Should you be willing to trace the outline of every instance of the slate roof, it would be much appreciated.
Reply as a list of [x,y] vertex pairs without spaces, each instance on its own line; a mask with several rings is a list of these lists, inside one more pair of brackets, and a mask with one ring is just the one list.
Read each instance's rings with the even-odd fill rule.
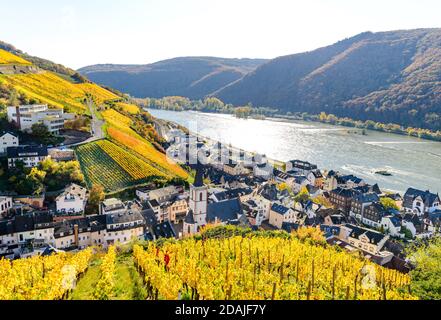
[[144,221],[143,216],[138,212],[132,211],[130,210],[124,213],[114,214],[107,214],[106,217],[106,223],[107,225],[112,224],[117,224],[128,223],[137,221],[141,220]]
[[395,227],[397,228],[401,226],[401,219],[397,218],[399,217],[393,216],[387,216],[383,218],[388,219],[389,219],[394,226]]
[[195,222],[193,214],[194,214],[192,210],[190,209],[187,215],[184,220],[185,223],[188,224],[192,225],[196,223]]
[[341,229],[340,226],[336,226],[320,225],[320,228],[321,230],[324,234],[325,238],[328,238],[339,235]]
[[7,134],[9,134],[17,138],[18,136],[17,134],[10,131],[1,131],[0,136],[1,137]]
[[236,189],[231,189],[224,191],[214,193],[214,196],[219,200],[217,201],[222,201],[224,200],[237,198],[242,196],[251,194],[253,191],[253,189],[249,188],[238,188]]
[[292,231],[297,231],[299,229],[300,225],[295,223],[291,223],[285,222],[282,225],[282,230],[283,230],[289,233],[292,233]]
[[43,146],[20,146],[16,147],[8,147],[7,150],[7,157],[10,158],[14,158],[29,157],[25,155],[20,155],[23,154],[34,154],[39,157],[44,157],[48,156],[48,151],[47,147]]
[[271,210],[281,215],[284,215],[288,213],[290,209],[282,205],[275,203],[271,206]]
[[26,232],[33,231],[34,229],[34,220],[32,216],[28,215],[25,215],[21,216],[16,216],[15,219],[14,224],[15,222],[15,232],[19,233],[22,232]]
[[354,189],[337,187],[337,188],[331,191],[331,193],[337,194],[346,198],[355,198],[358,194],[359,196],[360,192]]
[[337,182],[340,184],[345,184],[350,181],[351,181],[356,184],[358,184],[362,182],[362,179],[359,178],[353,175],[345,175],[347,176],[343,176],[337,177]]
[[14,223],[15,222],[11,220],[8,220],[4,221],[0,221],[0,236],[3,236],[15,233]]
[[202,165],[198,162],[196,169],[196,174],[195,179],[193,185],[195,187],[200,187],[204,186],[203,177],[203,169]]
[[356,201],[360,203],[369,203],[378,202],[380,199],[376,193],[363,193],[355,196],[354,201]]
[[176,238],[177,236],[173,226],[172,225],[169,221],[166,221],[166,222],[158,224],[153,228],[153,231],[157,239],[162,238]]
[[239,199],[234,199],[213,203],[208,204],[207,213],[207,222],[213,222],[217,219],[222,222],[226,222],[239,219],[238,218],[242,213],[242,208],[241,203]]
[[352,225],[346,224],[345,226],[351,229],[350,237],[358,239],[363,235],[364,235],[368,238],[370,243],[376,245],[384,239],[385,237],[383,234],[369,229],[362,228]]

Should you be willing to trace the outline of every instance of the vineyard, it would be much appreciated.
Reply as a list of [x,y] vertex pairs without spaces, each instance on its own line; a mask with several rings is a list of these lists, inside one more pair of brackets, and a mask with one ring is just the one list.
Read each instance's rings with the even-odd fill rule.
[[172,175],[178,176],[184,179],[188,179],[188,173],[177,164],[167,160],[167,156],[157,150],[147,141],[141,138],[139,139],[135,138],[135,137],[113,127],[109,127],[108,130],[109,137],[118,142],[137,153],[144,158],[159,166]]
[[[134,300],[342,300],[416,300],[410,289],[411,279],[409,275],[381,267],[353,253],[342,252],[334,247],[327,246],[319,229],[305,228],[290,235],[284,232],[253,232],[241,233],[243,229],[221,227],[203,231],[202,235],[177,241],[170,240],[117,247],[112,246],[104,253],[98,252],[93,256],[91,248],[74,255],[62,253],[47,257],[36,257],[14,261],[0,260],[0,300],[57,300],[64,299],[111,300],[115,299]],[[225,232],[235,229],[232,234]]]
[[136,180],[148,178],[152,176],[165,177],[161,172],[133,155],[129,153],[120,147],[107,140],[102,140],[97,143],[102,150],[106,153],[126,171],[132,178]]
[[124,103],[116,103],[116,105],[117,107],[122,109],[122,110],[131,114],[138,114],[140,110],[138,106],[132,104]]
[[31,63],[20,57],[6,51],[2,49],[0,49],[0,64],[13,64],[26,65],[30,65]]
[[77,254],[72,254],[62,253],[45,257],[38,256],[26,259],[22,259],[11,262],[8,260],[0,260],[0,300],[62,300],[73,289],[76,281],[87,269],[93,254],[91,249],[87,249]]
[[410,277],[396,271],[383,268],[353,255],[320,245],[303,242],[296,236],[272,237],[250,236],[252,237],[234,237],[226,239],[207,239],[203,241],[192,238],[178,242],[168,242],[159,248],[151,242],[145,250],[140,246],[134,246],[135,263],[144,277],[150,299],[161,299],[170,300],[185,299],[208,300],[329,300],[391,300],[416,299],[409,292]]
[[128,187],[138,185],[150,181],[152,177],[164,177],[163,173],[129,153],[122,148],[106,140],[102,140],[94,143],[90,143],[76,148],[76,153],[89,186],[96,184],[102,185],[107,192],[111,192],[123,189]]
[[91,94],[96,101],[103,101],[107,99],[117,97],[110,92],[94,84],[75,84],[68,81],[51,72],[41,72],[43,73],[31,74],[5,75],[0,75],[0,82],[14,86],[20,92],[26,95],[27,97],[36,99],[43,103],[60,108],[64,108],[68,111],[79,113],[87,112],[84,100],[87,94]]

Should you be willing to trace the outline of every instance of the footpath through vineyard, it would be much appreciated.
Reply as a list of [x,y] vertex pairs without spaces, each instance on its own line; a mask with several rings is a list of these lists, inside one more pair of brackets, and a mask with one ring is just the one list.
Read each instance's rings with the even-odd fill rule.
[[[122,253],[115,256],[114,267],[111,276],[112,284],[106,283],[108,279],[103,279],[102,263],[105,256],[104,254],[97,254],[91,263],[89,269],[78,283],[70,298],[72,300],[145,300],[147,296],[145,291],[142,287],[142,279],[136,270],[131,253]],[[97,290],[105,290],[106,292],[101,291],[99,296]],[[97,285],[101,282],[101,286]]]

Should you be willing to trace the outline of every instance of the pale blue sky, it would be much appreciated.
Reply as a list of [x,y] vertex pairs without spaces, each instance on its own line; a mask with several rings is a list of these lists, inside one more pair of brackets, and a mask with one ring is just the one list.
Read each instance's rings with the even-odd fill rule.
[[0,0],[0,40],[8,42],[25,51],[75,68],[98,63],[119,63],[132,64],[149,63],[172,57],[197,55],[227,57],[270,58],[314,49],[365,31],[382,31],[428,27],[441,27],[441,2],[437,0],[224,0],[43,0],[36,1],[18,0]]

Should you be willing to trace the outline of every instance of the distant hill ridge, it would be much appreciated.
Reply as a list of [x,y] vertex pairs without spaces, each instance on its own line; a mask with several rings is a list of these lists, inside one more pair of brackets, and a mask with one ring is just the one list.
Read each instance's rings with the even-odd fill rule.
[[96,82],[119,90],[130,94],[137,97],[154,97],[158,98],[173,95],[184,96],[194,99],[200,99],[238,80],[268,60],[261,59],[231,59],[212,57],[181,57],[166,60],[146,65],[120,65],[104,64],[91,66],[79,69],[78,71],[92,80]]

